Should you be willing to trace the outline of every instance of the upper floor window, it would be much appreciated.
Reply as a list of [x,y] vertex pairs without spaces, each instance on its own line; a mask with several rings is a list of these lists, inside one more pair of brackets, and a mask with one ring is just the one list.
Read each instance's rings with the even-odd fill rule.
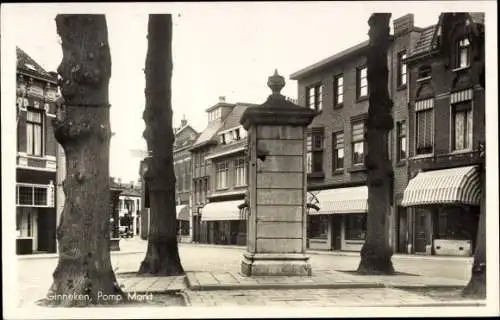
[[460,68],[467,67],[470,65],[470,43],[468,38],[464,38],[458,41],[458,48],[457,63],[456,67]]
[[363,67],[359,68],[358,67],[356,77],[357,75],[357,81],[356,85],[357,93],[357,99],[368,96],[368,90],[367,71],[367,67],[365,66]]
[[340,74],[334,77],[334,106],[338,106],[343,104],[343,97],[344,93],[343,88],[343,76],[344,75]]
[[434,135],[433,134],[434,125],[433,120],[434,112],[433,108],[434,104],[434,99],[426,99],[415,102],[415,124],[416,146],[415,150],[417,155],[424,154],[429,154],[433,152]]
[[407,84],[407,66],[405,60],[407,56],[405,51],[403,51],[398,54],[398,78],[397,82],[398,86],[403,86]]
[[352,124],[352,132],[351,130],[352,137],[352,165],[360,165],[364,163],[364,157],[365,141],[364,137],[365,129],[365,121],[359,121]]
[[42,112],[31,109],[30,108],[27,112],[26,126],[27,132],[27,154],[37,156],[42,156],[43,133],[43,129]]
[[455,104],[452,107],[452,149],[455,150],[463,150],[472,149],[472,138],[473,134],[472,127],[473,123],[472,110],[472,106],[470,101],[471,100]]
[[235,172],[235,186],[242,186],[246,185],[246,163],[244,158],[241,158],[234,160]]
[[431,67],[426,65],[422,66],[418,69],[418,79],[427,78],[431,76]]
[[227,161],[223,161],[216,164],[216,189],[226,189],[227,187],[228,166],[228,162]]
[[397,124],[397,160],[398,162],[404,159],[406,159],[407,154],[406,149],[406,122],[404,121],[398,121]]
[[339,170],[344,168],[344,133],[342,132],[335,132],[337,133],[333,133],[332,137],[333,145],[333,161],[332,168],[333,166],[333,171]]
[[208,113],[209,121],[214,121],[212,120],[220,119],[221,117],[221,110],[222,109],[218,108],[214,110],[213,110]]
[[307,140],[307,173],[318,172],[323,172],[323,130],[314,131],[308,135]]
[[323,85],[319,84],[314,86],[308,87],[306,92],[307,106],[312,109],[318,111],[322,110],[322,99]]

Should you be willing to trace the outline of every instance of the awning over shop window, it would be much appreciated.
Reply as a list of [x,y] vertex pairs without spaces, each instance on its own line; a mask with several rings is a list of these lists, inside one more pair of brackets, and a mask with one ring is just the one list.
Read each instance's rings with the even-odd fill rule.
[[[319,191],[314,197],[318,200],[317,204],[321,210],[317,211],[312,209],[308,211],[311,215],[320,214],[336,214],[359,213],[363,213],[367,212],[368,206],[368,190],[367,186],[358,186],[360,187],[339,188]],[[313,199],[308,198],[309,201]]]
[[229,201],[215,202],[206,204],[202,210],[202,214],[201,221],[210,221],[233,220],[245,220],[247,216],[243,213],[247,211],[238,209],[238,206],[244,202],[241,200],[235,200],[233,201]]
[[176,212],[177,220],[181,220],[188,221],[190,220],[189,210],[189,206],[187,205],[180,205],[176,206]]
[[479,205],[481,193],[479,169],[475,166],[468,166],[456,168],[431,171],[418,173],[416,177],[411,179],[404,193],[402,203],[403,206],[417,206],[433,204],[458,204]]

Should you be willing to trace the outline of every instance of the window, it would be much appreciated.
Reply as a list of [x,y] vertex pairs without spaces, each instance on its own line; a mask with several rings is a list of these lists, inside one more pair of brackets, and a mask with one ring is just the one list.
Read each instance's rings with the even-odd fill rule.
[[464,38],[460,40],[459,39],[458,44],[457,66],[459,68],[469,67],[470,63],[470,43],[468,38]]
[[49,202],[49,197],[52,197],[51,190],[50,192],[49,186],[44,185],[24,184],[17,184],[16,197],[16,204],[19,206],[42,207],[51,207],[51,204]]
[[237,130],[236,128],[234,132],[235,134],[235,140],[239,141],[241,138],[240,134],[240,130],[238,127]]
[[332,164],[333,171],[339,170],[344,168],[344,133],[342,132],[337,132],[332,135],[333,147],[333,166]]
[[325,239],[325,241],[328,237],[328,215],[313,215],[309,216],[309,221],[308,236],[309,238],[318,239]]
[[307,106],[311,109],[318,111],[322,110],[322,91],[323,86],[321,84],[307,88],[306,96],[307,102]]
[[217,163],[216,166],[216,189],[226,189],[227,187],[228,164],[228,162],[226,161],[222,161],[224,162]]
[[246,185],[246,165],[245,160],[244,158],[240,158],[235,160],[234,159],[235,173],[235,186],[242,186]]
[[427,78],[431,76],[431,67],[426,65],[425,66],[421,66],[418,71],[418,79],[420,79]]
[[226,144],[226,138],[225,134],[221,134],[219,135],[220,143],[222,144]]
[[307,165],[308,173],[317,172],[323,172],[323,130],[319,131],[315,131],[309,134],[307,140],[307,148],[308,152],[307,157]]
[[26,125],[27,131],[27,153],[31,155],[42,156],[42,113],[38,111],[28,110],[27,115],[27,121]]
[[343,75],[341,74],[334,77],[334,106],[338,106],[343,104]]
[[407,84],[407,66],[405,60],[407,56],[405,51],[403,51],[398,54],[398,82],[397,80],[398,86],[403,86]]
[[365,240],[366,234],[366,213],[362,213],[360,214],[350,214],[346,215],[346,227],[345,240]]
[[426,100],[417,101],[415,105],[416,113],[416,151],[415,149],[417,155],[424,154],[429,154],[433,152],[433,99],[428,99]]
[[406,159],[407,154],[406,149],[406,125],[405,121],[401,121],[397,123],[397,160],[398,162],[404,159]]
[[452,118],[453,116],[452,123],[452,150],[463,150],[472,149],[472,110],[470,101],[459,103],[453,105]]
[[357,122],[352,124],[352,132],[351,130],[352,138],[352,165],[360,165],[364,163],[364,135],[365,127],[364,121],[360,121],[362,122]]
[[362,67],[358,69],[357,70],[357,99],[368,96],[368,90],[367,71],[367,67]]

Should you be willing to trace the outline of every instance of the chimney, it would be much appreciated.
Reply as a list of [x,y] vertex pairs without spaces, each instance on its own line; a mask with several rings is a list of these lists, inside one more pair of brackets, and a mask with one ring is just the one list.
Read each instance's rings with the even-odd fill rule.
[[219,102],[225,102],[226,101],[226,97],[224,96],[219,96]]
[[187,120],[185,119],[185,115],[183,115],[183,119],[181,121],[181,128],[187,125]]
[[408,14],[393,20],[393,30],[394,36],[398,36],[412,31],[414,27],[414,14]]

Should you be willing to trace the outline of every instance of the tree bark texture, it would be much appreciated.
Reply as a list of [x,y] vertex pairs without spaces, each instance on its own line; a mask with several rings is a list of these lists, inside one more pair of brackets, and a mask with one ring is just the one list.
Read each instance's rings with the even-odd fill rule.
[[464,289],[462,293],[463,296],[485,299],[486,297],[486,176],[484,162],[481,166],[481,184],[482,192],[480,206],[480,213],[475,251],[474,256],[471,278],[468,284]]
[[139,269],[140,274],[183,275],[184,271],[181,264],[178,250],[175,193],[175,177],[173,163],[173,150],[174,136],[172,124],[171,90],[172,64],[172,19],[170,14],[150,14],[148,25],[148,47],[145,72],[146,78],[146,107],[143,115],[146,125],[144,136],[151,156],[147,160],[147,171],[145,175],[149,189],[150,203],[150,224],[149,228],[147,253]]
[[369,104],[366,136],[368,153],[365,158],[365,163],[368,174],[367,178],[368,190],[367,237],[361,251],[361,260],[358,269],[358,273],[365,274],[392,274],[394,270],[391,259],[392,255],[392,250],[389,245],[388,232],[388,218],[391,208],[393,173],[392,167],[388,154],[388,133],[393,127],[393,119],[391,114],[392,102],[389,97],[388,86],[388,78],[387,55],[389,44],[389,27],[390,13],[374,13],[369,20],[370,29],[369,34],[369,50],[367,56],[367,76],[369,91]]
[[[108,92],[109,80],[111,76],[111,61],[105,15],[69,15],[63,14],[56,17],[57,30],[62,42],[63,59],[57,70],[61,77],[62,100],[58,104],[57,118],[53,121],[55,137],[64,149],[66,156],[66,176],[63,186],[66,199],[57,233],[59,241],[59,260],[53,275],[54,280],[49,292],[51,302],[62,307],[110,303],[98,298],[98,293],[124,296],[117,284],[110,257],[109,242],[110,193],[109,186],[109,147],[111,134]],[[62,299],[54,295],[84,295],[85,299]]]

